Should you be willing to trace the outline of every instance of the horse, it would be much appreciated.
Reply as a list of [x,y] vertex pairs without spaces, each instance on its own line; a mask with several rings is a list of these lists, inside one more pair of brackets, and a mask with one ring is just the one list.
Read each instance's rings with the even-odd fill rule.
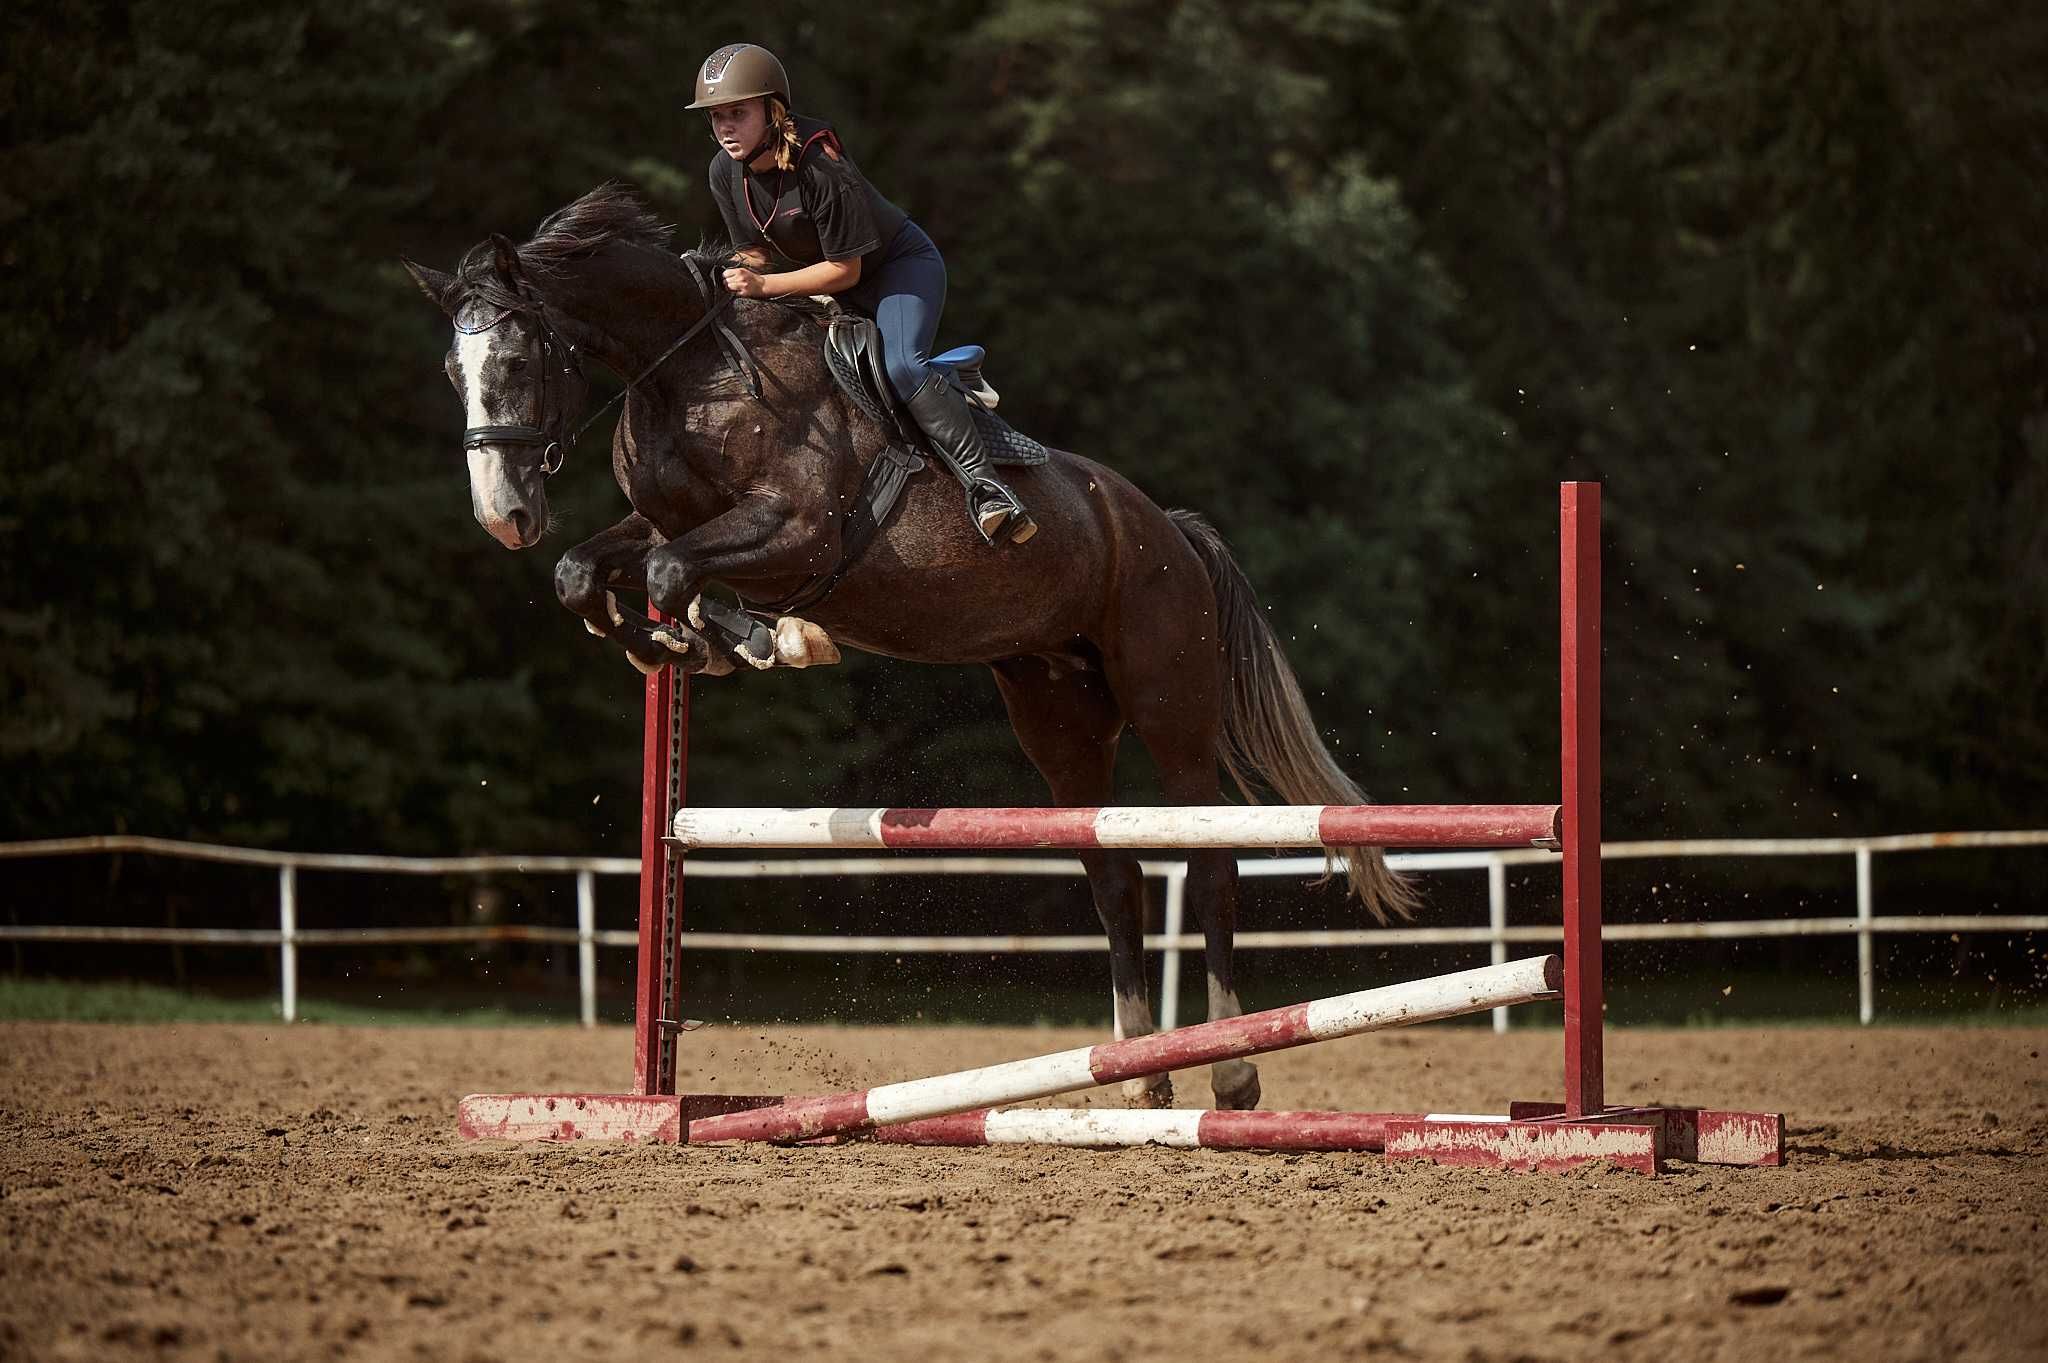
[[[839,644],[909,662],[988,667],[1019,743],[1059,806],[1112,805],[1116,750],[1127,726],[1150,753],[1170,803],[1222,804],[1225,775],[1249,801],[1267,792],[1287,804],[1366,804],[1366,797],[1322,743],[1296,678],[1232,550],[1199,514],[1165,510],[1112,468],[1060,449],[1040,466],[1007,469],[1040,528],[1028,542],[985,545],[959,506],[960,487],[938,472],[911,477],[891,518],[854,562],[840,556],[865,473],[892,435],[833,384],[814,317],[774,301],[735,300],[720,287],[721,250],[674,251],[668,230],[631,191],[613,182],[553,213],[523,245],[497,234],[468,251],[452,275],[404,261],[415,281],[456,326],[445,367],[469,418],[465,440],[475,518],[507,549],[532,548],[549,528],[546,477],[560,466],[567,424],[587,400],[586,355],[628,383],[612,443],[612,469],[633,513],[562,556],[554,580],[562,603],[641,666],[717,672],[725,657],[700,627],[699,593],[717,583],[753,605],[786,599],[831,572],[842,575],[804,616]],[[1116,1036],[1134,1038],[1154,1031],[1143,967],[1144,879],[1135,851],[1099,850],[1080,854],[1110,950]],[[1231,957],[1239,893],[1233,852],[1192,851],[1185,894],[1204,930],[1209,1017],[1240,1015]],[[1418,899],[1376,847],[1337,848],[1351,893],[1379,921],[1410,916]],[[1211,1067],[1217,1107],[1255,1108],[1261,1095],[1256,1067],[1236,1058]],[[1174,1098],[1167,1075],[1126,1083],[1127,1102],[1166,1107]],[[666,624],[617,608],[618,591],[643,592]]]

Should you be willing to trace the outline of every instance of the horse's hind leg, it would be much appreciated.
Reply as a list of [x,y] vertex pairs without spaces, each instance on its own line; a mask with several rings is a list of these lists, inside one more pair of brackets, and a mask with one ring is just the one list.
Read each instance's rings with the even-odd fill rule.
[[[1109,659],[1109,677],[1132,725],[1155,761],[1167,799],[1174,804],[1213,805],[1221,802],[1218,744],[1222,723],[1222,667],[1204,667],[1190,660],[1216,657],[1214,642],[1194,636],[1177,645],[1171,637],[1175,619],[1198,625],[1204,620],[1194,609],[1181,614],[1163,610],[1148,618],[1144,635]],[[1234,937],[1238,905],[1237,853],[1228,849],[1190,852],[1186,896],[1204,928],[1209,1020],[1240,1016],[1243,1010],[1234,983]],[[1211,1066],[1211,1084],[1218,1109],[1249,1109],[1257,1107],[1262,1092],[1256,1066],[1233,1058]]]
[[[1046,780],[1056,804],[1090,807],[1109,803],[1113,792],[1113,768],[1123,718],[1099,671],[1055,671],[1046,659],[1034,656],[1005,660],[991,665],[1021,747]],[[1080,854],[1109,944],[1117,1036],[1145,1036],[1156,1029],[1148,1000],[1143,951],[1145,888],[1139,858],[1130,851],[1100,850]],[[1174,1101],[1170,1077],[1158,1074],[1123,1084],[1127,1101],[1164,1108]]]
[[[1190,852],[1186,896],[1203,925],[1207,982],[1208,1019],[1215,1020],[1239,1016],[1244,1012],[1234,984],[1234,940],[1238,903],[1237,853],[1228,849]],[[1247,1060],[1229,1059],[1211,1066],[1211,1085],[1217,1109],[1255,1109],[1261,1100],[1261,1087],[1257,1068]],[[1166,784],[1169,800],[1184,804],[1217,804],[1220,792],[1214,784],[1205,791],[1195,782],[1178,786],[1169,780]]]

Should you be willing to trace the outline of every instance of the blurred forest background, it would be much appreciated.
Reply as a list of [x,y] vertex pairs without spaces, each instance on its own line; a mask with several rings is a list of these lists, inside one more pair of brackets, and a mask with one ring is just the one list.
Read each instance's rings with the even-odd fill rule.
[[[1240,0],[961,0],[900,6],[371,0],[336,6],[30,0],[6,8],[0,99],[0,357],[0,838],[127,831],[311,850],[632,852],[636,821],[641,679],[553,600],[555,554],[624,514],[600,438],[587,439],[553,486],[567,525],[536,552],[506,554],[470,520],[457,405],[439,371],[447,324],[401,274],[401,252],[443,268],[490,230],[523,238],[546,213],[609,177],[635,182],[689,243],[713,229],[703,116],[683,111],[702,55],[744,37],[784,56],[801,111],[832,119],[863,169],[938,240],[952,271],[943,343],[984,342],[1014,424],[1119,467],[1163,504],[1203,510],[1233,543],[1282,631],[1329,742],[1378,800],[1537,800],[1556,783],[1555,483],[1589,477],[1606,484],[1608,836],[1777,835],[2039,825],[2048,774],[2048,11],[1981,0],[1580,0]],[[706,803],[1025,803],[1043,799],[983,674],[852,658],[841,668],[699,683],[691,788]]]

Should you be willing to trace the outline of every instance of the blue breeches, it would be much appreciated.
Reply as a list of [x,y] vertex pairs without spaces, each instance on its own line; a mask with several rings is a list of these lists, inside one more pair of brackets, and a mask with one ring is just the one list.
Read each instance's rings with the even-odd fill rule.
[[907,401],[925,381],[946,295],[946,268],[938,249],[914,222],[907,222],[892,244],[887,260],[841,296],[846,302],[875,319],[881,332],[888,379],[897,396]]

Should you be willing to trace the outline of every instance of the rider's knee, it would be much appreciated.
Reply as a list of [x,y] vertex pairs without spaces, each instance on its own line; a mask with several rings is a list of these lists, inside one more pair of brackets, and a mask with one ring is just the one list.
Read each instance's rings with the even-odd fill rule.
[[888,380],[897,397],[907,402],[924,382],[930,371],[928,364],[924,360],[913,357],[901,357],[892,354],[885,356]]

